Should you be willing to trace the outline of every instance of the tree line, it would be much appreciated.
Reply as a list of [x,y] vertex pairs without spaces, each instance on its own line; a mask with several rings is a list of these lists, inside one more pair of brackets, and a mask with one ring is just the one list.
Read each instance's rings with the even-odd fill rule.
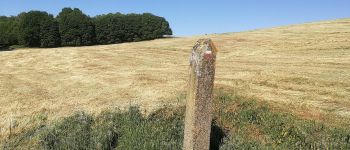
[[138,41],[160,38],[164,35],[171,35],[172,31],[168,23],[165,18],[154,15],[150,13],[136,14],[130,14],[112,13],[100,15],[94,17],[90,17],[77,8],[63,8],[61,12],[56,17],[44,11],[32,11],[20,13],[19,15],[10,17],[0,16],[0,48],[15,45],[22,45],[26,47],[48,47],[71,46],[80,46],[100,44],[107,44]]

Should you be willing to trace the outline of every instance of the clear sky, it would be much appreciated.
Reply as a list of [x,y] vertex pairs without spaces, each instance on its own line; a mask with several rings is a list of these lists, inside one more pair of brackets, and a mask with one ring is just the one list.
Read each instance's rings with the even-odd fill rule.
[[350,0],[260,0],[0,0],[0,15],[16,15],[21,12],[32,10],[39,10],[46,11],[56,16],[63,7],[77,7],[90,16],[94,16],[99,14],[120,12],[125,13],[138,13],[149,12],[164,17],[168,20],[175,35],[182,36],[211,33],[235,32],[284,25],[324,20],[350,17]]

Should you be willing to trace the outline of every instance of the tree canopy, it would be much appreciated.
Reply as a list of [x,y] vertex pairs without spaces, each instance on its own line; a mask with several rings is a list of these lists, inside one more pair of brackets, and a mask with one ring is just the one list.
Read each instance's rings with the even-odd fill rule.
[[17,40],[18,30],[18,23],[16,19],[16,17],[10,17],[0,16],[0,49],[3,47],[8,47],[6,46],[14,45],[18,44],[18,38]]
[[40,46],[43,47],[56,47],[61,45],[61,39],[59,31],[59,25],[57,21],[52,17],[50,17],[43,20],[42,21],[40,28]]
[[41,11],[29,11],[31,12],[23,13],[19,14],[18,19],[19,32],[18,35],[19,44],[29,47],[56,47],[60,45],[60,40],[58,32],[58,25],[53,16],[45,12]]
[[169,24],[164,18],[160,17],[154,15],[149,13],[139,14],[130,14],[124,15],[119,13],[113,14],[101,15],[94,18],[94,22],[96,26],[96,37],[97,41],[101,44],[115,43],[124,42],[138,41],[145,40],[149,40],[157,38],[161,38],[164,35],[171,35],[172,33],[171,28],[170,30]]
[[95,30],[94,25],[90,17],[86,15],[80,10],[76,8],[73,9],[69,8],[63,8],[62,10],[57,17],[59,24],[59,29],[61,37],[61,42],[62,46],[76,46],[91,45],[95,44]]
[[92,18],[85,14],[77,8],[63,8],[61,12],[56,17],[43,11],[32,11],[20,13],[18,16],[10,17],[0,16],[0,48],[6,46],[15,45],[19,44],[28,47],[47,47],[70,46],[79,46],[99,44],[107,44],[148,40],[164,37],[162,35],[171,35],[172,31],[168,23],[165,18],[154,15],[150,13],[136,14],[130,14],[112,13],[100,15]]

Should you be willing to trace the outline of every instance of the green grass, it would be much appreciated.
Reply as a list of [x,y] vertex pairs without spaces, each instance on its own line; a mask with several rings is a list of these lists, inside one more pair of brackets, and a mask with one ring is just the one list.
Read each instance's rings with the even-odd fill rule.
[[21,148],[25,149],[29,148],[40,149],[124,149],[180,149],[183,135],[183,125],[182,121],[183,117],[183,110],[176,111],[175,109],[168,110],[165,108],[159,110],[144,118],[136,107],[132,107],[126,112],[122,113],[119,111],[108,111],[94,117],[83,112],[79,112],[69,117],[63,119],[51,124],[43,124],[22,134],[20,134],[9,140],[3,147],[5,149],[12,149]]
[[217,98],[215,115],[220,126],[224,127],[229,131],[223,141],[222,149],[301,149],[350,149],[350,128],[338,126],[332,127],[323,123],[312,120],[301,119],[291,114],[280,112],[275,112],[271,110],[267,104],[258,102],[253,99],[239,97],[225,93],[220,93]]
[[[123,150],[134,149],[182,149],[184,109],[183,107],[175,108],[163,108],[158,110],[147,116],[143,116],[140,112],[137,107],[131,107],[128,112],[112,111],[107,111],[95,116],[90,115],[83,112],[79,112],[69,117],[50,123],[45,122],[45,117],[41,117],[41,122],[36,124],[34,127],[12,137],[3,144],[2,149],[26,149],[30,148],[35,149],[119,149]],[[246,98],[230,94],[219,90],[215,95],[214,106],[211,141],[211,149],[317,149],[350,149],[350,130],[346,126],[328,125],[312,120],[301,119],[291,114],[275,111],[265,103],[257,101],[251,98]]]

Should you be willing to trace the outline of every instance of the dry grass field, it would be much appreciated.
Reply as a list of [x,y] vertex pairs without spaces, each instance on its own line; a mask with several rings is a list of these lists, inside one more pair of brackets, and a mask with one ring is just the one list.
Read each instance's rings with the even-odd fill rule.
[[218,48],[217,69],[215,83],[217,88],[231,89],[242,95],[252,96],[272,104],[277,108],[292,112],[298,115],[322,120],[323,114],[331,114],[337,116],[333,118],[350,118],[350,19],[341,19],[339,20],[311,23],[236,33],[219,34],[181,38],[161,39],[150,41],[109,45],[81,47],[70,47],[46,49],[20,49],[13,51],[0,52],[0,137],[8,134],[8,130],[11,121],[13,126],[24,127],[29,120],[38,114],[46,114],[50,120],[55,118],[69,115],[76,111],[82,111],[97,113],[106,109],[118,107],[122,109],[132,105],[139,105],[143,111],[150,111],[165,105],[182,105],[184,101],[178,101],[177,97],[185,92],[188,76],[189,55],[191,48],[199,38],[212,38]]

